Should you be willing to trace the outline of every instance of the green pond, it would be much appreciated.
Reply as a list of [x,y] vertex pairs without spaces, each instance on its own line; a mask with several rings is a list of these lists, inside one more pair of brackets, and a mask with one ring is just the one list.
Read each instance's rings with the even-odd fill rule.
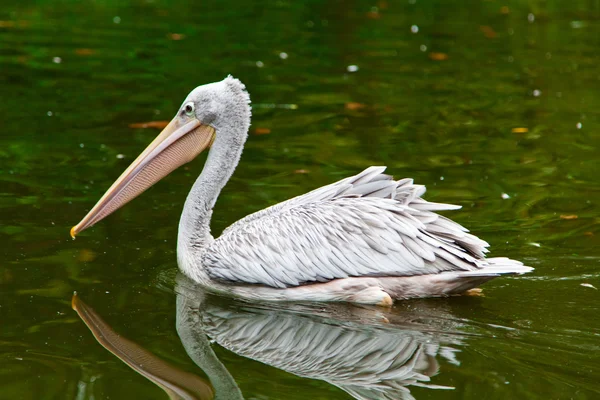
[[[172,398],[269,399],[600,399],[600,23],[600,3],[591,1],[431,1],[419,0],[226,2],[214,0],[195,2],[154,0],[72,1],[3,1],[0,10],[0,399],[161,399]],[[396,302],[392,309],[340,304],[254,304],[207,294],[176,273],[176,241],[179,216],[188,190],[201,169],[206,155],[181,168],[129,204],[72,241],[69,231],[160,130],[140,123],[170,120],[189,91],[199,85],[223,79],[229,73],[245,82],[253,102],[252,128],[241,162],[215,206],[212,225],[214,236],[243,216],[376,165],[386,165],[395,178],[411,177],[428,187],[427,200],[459,204],[463,209],[444,213],[492,244],[490,255],[517,258],[536,270],[527,275],[496,279],[484,285],[482,295]],[[107,347],[120,346],[131,355],[114,356],[97,341],[92,330]],[[72,308],[72,295],[81,315],[93,316],[89,328]]]

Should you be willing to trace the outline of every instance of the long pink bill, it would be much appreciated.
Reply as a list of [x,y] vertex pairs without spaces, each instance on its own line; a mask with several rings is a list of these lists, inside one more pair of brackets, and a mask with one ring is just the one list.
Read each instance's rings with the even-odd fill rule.
[[158,136],[119,177],[97,203],[81,221],[71,229],[70,233],[73,238],[80,232],[100,221],[139,195],[178,167],[192,160],[213,142],[215,132],[214,128],[201,124],[195,117],[183,121],[177,116],[170,122]]

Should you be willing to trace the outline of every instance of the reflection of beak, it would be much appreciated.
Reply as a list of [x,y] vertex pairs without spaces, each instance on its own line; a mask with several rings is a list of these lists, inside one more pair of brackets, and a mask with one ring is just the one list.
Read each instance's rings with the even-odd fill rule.
[[214,128],[201,124],[195,117],[182,122],[179,117],[175,117],[158,136],[123,173],[113,184],[92,209],[70,232],[73,238],[80,232],[101,220],[143,192],[175,169],[193,159],[212,143],[215,133]]
[[134,342],[125,338],[113,330],[91,307],[86,305],[75,292],[72,298],[72,307],[91,331],[98,342],[105,348],[137,372],[163,389],[172,400],[205,400],[214,399],[215,392],[210,383],[196,375],[182,370],[166,362]]

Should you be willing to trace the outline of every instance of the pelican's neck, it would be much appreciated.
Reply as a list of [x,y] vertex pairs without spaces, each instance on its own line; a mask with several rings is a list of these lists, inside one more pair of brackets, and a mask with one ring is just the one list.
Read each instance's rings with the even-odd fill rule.
[[179,225],[178,240],[178,260],[180,268],[185,274],[200,283],[206,283],[208,278],[200,263],[205,250],[214,240],[210,232],[210,222],[213,208],[221,191],[233,173],[239,161],[247,135],[249,124],[249,107],[246,102],[247,113],[230,117],[225,124],[216,128],[216,134],[215,139],[202,172],[195,182],[185,202]]
[[[210,231],[210,221],[213,208],[221,191],[233,173],[237,165],[243,149],[242,145],[236,146],[227,146],[216,139],[211,149],[202,172],[195,182],[186,199],[179,226],[179,242],[183,241],[194,249],[205,249],[213,240]],[[220,133],[216,132],[217,138]]]

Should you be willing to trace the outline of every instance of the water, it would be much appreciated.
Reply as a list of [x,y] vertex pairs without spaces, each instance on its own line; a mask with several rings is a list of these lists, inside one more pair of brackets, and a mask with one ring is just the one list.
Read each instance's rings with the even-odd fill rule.
[[[597,156],[599,139],[600,74],[597,72],[600,7],[593,2],[278,2],[273,5],[217,2],[21,2],[0,8],[0,399],[166,399],[166,393],[100,346],[70,305],[73,291],[119,334],[179,370],[210,381],[221,399],[240,392],[247,399],[351,399],[340,378],[319,372],[327,360],[313,359],[311,372],[300,372],[302,358],[292,358],[280,345],[271,356],[252,356],[252,346],[267,345],[259,334],[236,346],[226,341],[238,337],[244,324],[267,321],[264,331],[277,337],[308,329],[301,338],[323,329],[332,335],[366,338],[366,344],[404,339],[420,352],[413,370],[421,374],[415,382],[434,386],[406,385],[414,399],[592,399],[600,396],[599,233],[597,207],[600,201]],[[204,157],[177,172],[73,242],[67,234],[121,172],[159,131],[155,129],[130,128],[135,123],[169,120],[185,96],[195,85],[220,80],[229,72],[247,83],[254,104],[252,131],[239,168],[223,192],[213,214],[215,234],[242,216],[374,165],[387,165],[391,174],[412,177],[428,187],[427,199],[463,205],[463,209],[447,214],[492,244],[492,255],[516,257],[537,269],[530,276],[503,278],[484,285],[484,296],[400,302],[391,310],[344,306],[258,307],[212,296],[199,302],[197,319],[211,324],[207,330],[218,364],[197,365],[186,351],[176,304],[188,295],[176,288],[175,238],[182,203],[194,177],[199,173]],[[341,359],[350,377],[369,367],[369,358]],[[298,360],[285,368],[272,357]],[[291,327],[278,334],[277,325]]]

